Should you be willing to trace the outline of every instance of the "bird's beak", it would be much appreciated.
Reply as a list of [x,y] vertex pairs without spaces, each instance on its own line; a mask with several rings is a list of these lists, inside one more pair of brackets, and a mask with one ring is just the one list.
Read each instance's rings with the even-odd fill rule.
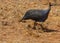
[[18,22],[23,22],[25,19],[25,17],[24,17]]
[[27,22],[23,19],[22,19],[18,22],[22,22],[24,23]]
[[24,20],[22,19],[20,20],[18,21],[21,22]]

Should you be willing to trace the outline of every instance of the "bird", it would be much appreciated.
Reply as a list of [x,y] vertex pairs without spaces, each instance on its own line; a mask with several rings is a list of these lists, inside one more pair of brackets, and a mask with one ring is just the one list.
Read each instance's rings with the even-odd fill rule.
[[32,20],[40,22],[44,22],[48,17],[48,13],[50,12],[51,8],[51,3],[49,3],[49,8],[45,10],[33,9],[28,10],[25,14],[23,18],[22,17],[21,21],[24,20],[32,19]]
[[[51,5],[52,6],[50,2],[49,4],[49,8],[44,10],[35,9],[31,9],[27,11],[26,12],[22,19],[19,21],[31,19],[35,21],[34,24],[34,25],[33,29],[35,29],[36,24],[37,26],[36,22],[45,22],[48,17],[48,15],[51,9]],[[40,27],[41,26],[43,30],[45,30],[42,25],[41,23]],[[46,30],[47,30],[47,29],[46,28]]]

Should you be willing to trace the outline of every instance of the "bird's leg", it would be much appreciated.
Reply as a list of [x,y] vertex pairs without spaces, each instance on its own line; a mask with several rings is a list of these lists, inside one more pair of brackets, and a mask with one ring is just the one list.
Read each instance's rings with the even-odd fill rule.
[[46,31],[46,30],[43,25],[43,23],[42,21],[40,25],[42,30],[45,31]]
[[43,31],[46,32],[50,29],[46,29],[48,28],[43,26],[43,21],[40,25]]
[[36,29],[36,26],[37,24],[35,20],[34,25],[32,29]]
[[44,29],[44,28],[42,24],[40,24],[41,27],[43,31]]

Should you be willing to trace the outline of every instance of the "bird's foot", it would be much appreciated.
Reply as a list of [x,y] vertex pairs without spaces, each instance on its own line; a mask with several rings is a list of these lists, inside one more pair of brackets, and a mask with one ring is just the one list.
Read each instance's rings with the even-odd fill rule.
[[36,30],[36,27],[31,28],[35,30]]

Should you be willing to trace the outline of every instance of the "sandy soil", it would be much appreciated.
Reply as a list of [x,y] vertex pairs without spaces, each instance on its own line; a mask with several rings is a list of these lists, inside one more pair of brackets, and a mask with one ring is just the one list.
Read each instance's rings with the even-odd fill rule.
[[[21,22],[19,22],[22,18],[27,10],[32,9],[47,9],[48,7],[48,3],[51,2],[51,4],[55,5],[51,7],[51,10],[49,14],[48,18],[43,24],[43,26],[49,29],[57,30],[60,31],[60,0],[55,0],[57,1],[51,0],[47,1],[49,0],[0,0],[0,43],[60,43],[60,32],[44,32],[40,29],[40,31],[38,28],[42,28],[40,27],[42,26],[38,25],[35,27],[38,29],[35,30],[31,28],[34,26],[34,21],[32,20],[26,20],[26,22],[25,23]],[[40,24],[40,22],[37,23]]]

